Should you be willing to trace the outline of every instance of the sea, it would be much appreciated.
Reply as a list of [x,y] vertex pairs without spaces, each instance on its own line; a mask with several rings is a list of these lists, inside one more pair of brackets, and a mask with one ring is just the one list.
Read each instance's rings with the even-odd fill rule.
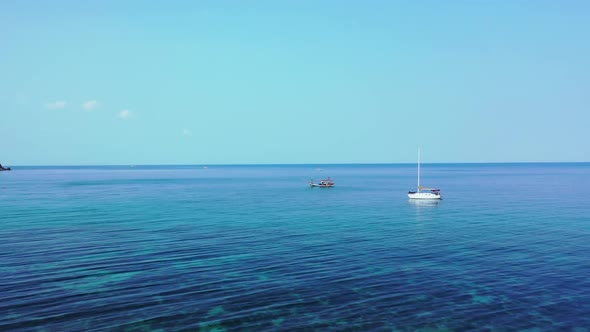
[[[441,189],[442,201],[410,201],[406,193],[417,186],[416,164],[341,165],[237,165],[16,167],[10,172],[0,172],[0,331],[448,331],[590,331],[590,163],[503,163],[495,164],[422,164],[422,184]],[[311,188],[307,183],[329,177],[335,182],[334,188]]]

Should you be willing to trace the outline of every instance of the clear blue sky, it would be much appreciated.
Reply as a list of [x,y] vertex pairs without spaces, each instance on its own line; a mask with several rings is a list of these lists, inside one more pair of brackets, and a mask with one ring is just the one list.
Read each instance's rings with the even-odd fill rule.
[[0,162],[6,165],[122,164],[325,163],[415,162],[417,145],[421,145],[425,162],[590,161],[590,1],[263,1],[19,1],[1,1],[0,5]]

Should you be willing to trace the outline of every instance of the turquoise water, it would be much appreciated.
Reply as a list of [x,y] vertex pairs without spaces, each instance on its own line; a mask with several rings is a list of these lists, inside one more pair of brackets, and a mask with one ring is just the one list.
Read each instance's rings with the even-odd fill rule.
[[[416,202],[407,200],[406,192],[415,186],[415,165],[227,166],[47,167],[14,167],[14,172],[0,172],[0,331],[464,331],[590,331],[590,163],[567,164],[423,164],[423,184],[442,188],[442,202]],[[308,188],[306,181],[331,175],[337,186],[333,188]]]

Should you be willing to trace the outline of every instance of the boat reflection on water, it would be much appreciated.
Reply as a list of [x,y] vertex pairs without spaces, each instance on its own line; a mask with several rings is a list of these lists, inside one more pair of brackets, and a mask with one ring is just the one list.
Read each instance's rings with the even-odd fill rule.
[[438,199],[433,200],[429,199],[408,199],[408,203],[414,210],[416,214],[416,220],[421,221],[427,221],[431,219],[436,219],[436,213],[435,211],[441,203]]
[[415,206],[419,208],[423,208],[421,207],[427,208],[434,207],[438,207],[439,204],[441,204],[441,200],[424,200],[408,199],[409,206],[410,205]]
[[414,215],[415,220],[419,223],[432,221],[438,219],[439,212],[437,210],[440,204],[442,204],[440,200],[426,200],[408,199],[408,204],[414,211],[415,217]]

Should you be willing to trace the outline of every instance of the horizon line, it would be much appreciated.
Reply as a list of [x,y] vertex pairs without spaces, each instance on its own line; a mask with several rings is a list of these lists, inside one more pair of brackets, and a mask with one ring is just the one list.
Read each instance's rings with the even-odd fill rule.
[[[178,166],[198,166],[202,167],[215,166],[297,166],[330,165],[414,165],[418,163],[414,162],[362,162],[358,163],[350,162],[344,162],[342,163],[211,163],[213,164],[199,163],[159,164],[54,164],[52,165],[48,164],[10,165],[6,167],[123,167]],[[496,161],[494,162],[422,162],[422,164],[440,165],[453,164],[538,164],[579,164],[590,163],[590,161]]]

